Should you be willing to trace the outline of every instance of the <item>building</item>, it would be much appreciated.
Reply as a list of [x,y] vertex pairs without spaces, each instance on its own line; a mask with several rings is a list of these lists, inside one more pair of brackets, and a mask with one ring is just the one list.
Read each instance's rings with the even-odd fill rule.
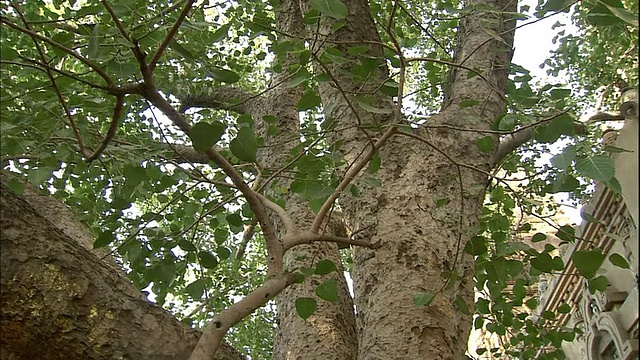
[[[624,91],[620,112],[627,120],[614,139],[609,132],[605,141],[629,152],[612,153],[616,169],[616,176],[621,186],[621,195],[598,183],[593,199],[582,211],[591,215],[590,221],[582,223],[576,233],[577,241],[562,250],[566,268],[562,276],[547,278],[543,286],[539,286],[540,305],[537,310],[540,315],[544,311],[555,311],[565,303],[573,309],[568,313],[558,315],[555,325],[579,328],[582,332],[573,342],[562,342],[562,348],[569,360],[580,360],[639,359],[638,332],[638,136],[638,101],[637,88]],[[575,251],[589,250],[598,247],[606,257],[597,274],[606,276],[610,283],[605,292],[589,292],[587,280],[578,274],[572,260]],[[614,265],[609,259],[612,254],[620,254],[629,265],[629,269]]]

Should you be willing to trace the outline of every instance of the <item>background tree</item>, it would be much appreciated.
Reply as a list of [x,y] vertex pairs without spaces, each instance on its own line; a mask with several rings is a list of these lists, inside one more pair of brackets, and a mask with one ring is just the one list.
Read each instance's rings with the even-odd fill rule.
[[[52,272],[51,276],[20,277],[45,283],[64,277],[66,284],[95,282],[67,270],[81,268],[51,248],[36,247],[61,222],[37,220],[39,236],[20,237],[37,218],[19,198],[25,185],[11,177],[3,190],[3,220],[14,232],[2,239],[10,250],[3,258],[3,294],[2,349],[22,357],[56,358],[74,337],[60,339],[58,327],[64,318],[85,336],[74,352],[79,357],[108,357],[119,352],[131,358],[185,357],[209,360],[219,348],[224,359],[239,355],[220,343],[225,335],[236,349],[257,358],[375,359],[380,358],[463,358],[471,322],[497,333],[520,332],[506,347],[512,356],[525,356],[538,347],[572,339],[573,329],[544,330],[544,324],[514,310],[523,304],[535,308],[526,291],[504,292],[509,282],[524,290],[543,272],[563,271],[561,259],[550,255],[553,245],[541,252],[512,240],[514,207],[536,214],[546,207],[534,198],[557,192],[585,193],[581,177],[599,180],[618,188],[610,158],[598,154],[587,138],[573,138],[585,127],[574,122],[572,91],[558,84],[533,88],[527,70],[511,62],[516,19],[523,18],[515,2],[503,0],[440,1],[435,3],[346,1],[198,2],[185,0],[167,4],[142,1],[89,3],[74,2],[13,2],[2,9],[2,165],[67,203],[91,231],[96,249],[108,247],[133,283],[189,326],[203,327],[202,335],[181,327],[180,347],[129,346],[117,336],[86,336],[96,325],[91,315],[135,325],[132,332],[119,323],[108,330],[154,344],[164,339],[144,337],[153,326],[126,314],[157,311],[163,328],[172,321],[159,310],[139,303],[115,306],[124,286],[115,280],[62,293],[54,303],[36,301],[57,287],[41,286],[37,294],[24,291],[15,276]],[[535,160],[560,138],[574,139],[546,166]],[[632,26],[622,4],[605,4],[621,28]],[[573,6],[551,2],[540,4],[536,16],[546,16]],[[73,259],[90,268],[99,260],[82,245]],[[527,186],[516,192],[506,184],[517,173],[526,175]],[[50,241],[75,254],[68,237],[52,235]],[[557,235],[565,241],[575,241],[572,227],[561,226]],[[46,317],[32,316],[35,305],[54,308]],[[345,267],[354,279],[354,298],[348,295]],[[26,258],[52,259],[16,266]],[[73,318],[59,308],[73,303]],[[35,348],[30,341],[44,341],[51,346]],[[89,279],[104,279],[108,273],[93,273]],[[277,313],[274,347],[269,346]],[[476,289],[484,295],[473,301]]]

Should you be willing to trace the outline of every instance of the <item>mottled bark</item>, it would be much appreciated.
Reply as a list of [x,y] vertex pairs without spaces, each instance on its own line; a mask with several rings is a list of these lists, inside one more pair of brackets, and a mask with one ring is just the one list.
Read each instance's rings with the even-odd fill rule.
[[[378,188],[361,185],[361,197],[342,196],[340,202],[352,230],[365,229],[360,236],[382,244],[378,250],[354,249],[354,278],[359,337],[359,359],[463,359],[472,316],[465,314],[455,306],[456,299],[463,301],[470,310],[473,306],[473,261],[463,251],[464,244],[473,235],[481,213],[488,171],[491,163],[490,156],[479,151],[474,142],[484,134],[446,129],[433,130],[417,129],[409,133],[393,137],[380,152],[382,167],[375,175],[383,185]],[[512,33],[513,22],[500,15],[500,11],[515,11],[516,2],[498,0],[481,2],[495,11],[477,10],[463,20],[459,31],[457,60],[464,66],[481,70],[483,75],[469,78],[466,70],[457,67],[452,74],[447,103],[442,112],[432,118],[429,124],[446,124],[465,128],[487,129],[505,109],[502,99],[505,89],[511,53]],[[376,108],[392,108],[391,99],[373,92],[388,77],[379,46],[371,45],[380,42],[366,2],[361,0],[344,1],[349,9],[349,16],[344,27],[334,33],[326,24],[319,32],[330,35],[325,39],[325,45],[337,47],[346,56],[348,47],[358,42],[370,43],[370,56],[380,58],[379,68],[364,82],[357,82],[347,74],[354,63],[324,65],[317,68],[330,72],[335,82],[319,84],[321,98],[327,109],[327,116],[339,120],[341,128],[352,127],[335,135],[336,139],[344,140],[343,152],[349,163],[353,163],[364,150],[371,147],[371,139],[379,136],[387,127],[402,121],[399,116],[374,116],[349,103],[348,96],[374,93]],[[419,292],[439,292],[429,307],[417,308],[411,298]],[[455,272],[462,279],[443,290],[446,280],[441,274]],[[459,107],[460,100],[480,100],[480,105],[468,108]],[[503,42],[494,39],[483,28],[502,35]],[[456,164],[472,165],[481,171],[470,170]],[[479,1],[468,1],[467,6],[477,5]]]
[[[28,187],[23,195],[17,196],[6,185],[7,178],[2,175],[0,184],[1,218],[0,286],[1,300],[0,342],[2,346],[2,358],[15,359],[186,359],[195,345],[200,333],[179,322],[167,311],[149,302],[112,263],[102,261],[105,253],[91,250],[92,242],[82,225],[70,216],[70,211],[55,200],[38,195]],[[225,344],[218,351],[216,359],[244,359],[240,354]]]
[[[287,288],[276,298],[278,319],[274,345],[274,358],[291,360],[300,359],[308,359],[311,353],[316,359],[355,359],[357,349],[353,303],[346,285],[337,244],[320,242],[308,245],[298,246],[286,252],[284,259],[286,271],[293,271],[303,267],[312,268],[319,260],[331,260],[339,270],[329,275],[308,277],[304,282]],[[277,134],[265,135],[265,147],[259,151],[260,166],[269,169],[281,169],[291,161],[292,150],[300,144],[300,119],[296,106],[302,95],[301,87],[288,88],[286,79],[290,65],[298,63],[297,57],[292,55],[284,61],[282,73],[275,74],[271,82],[276,87],[268,92],[265,113],[276,117]],[[331,303],[318,299],[318,307],[315,313],[305,321],[298,316],[295,309],[295,299],[302,297],[315,297],[315,288],[327,279],[334,279],[339,285],[339,297],[337,302]],[[277,28],[285,34],[302,37],[305,32],[298,1],[294,0],[281,1],[276,13]],[[299,230],[308,230],[314,218],[314,214],[306,203],[290,191],[284,195],[285,208]],[[273,194],[277,197],[283,197],[280,189],[288,189],[291,183],[291,177],[277,177],[268,187],[267,194]],[[343,235],[329,229],[328,233],[335,235]],[[280,235],[285,233],[280,225]]]

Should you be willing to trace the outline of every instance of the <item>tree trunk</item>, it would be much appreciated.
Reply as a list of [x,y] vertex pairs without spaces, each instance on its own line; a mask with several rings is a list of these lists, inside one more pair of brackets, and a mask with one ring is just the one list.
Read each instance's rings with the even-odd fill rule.
[[[291,285],[276,297],[278,324],[274,341],[274,359],[307,359],[311,353],[317,359],[355,359],[357,349],[353,303],[346,284],[337,245],[332,243],[316,243],[296,247],[287,252],[284,257],[284,266],[287,271],[296,271],[303,267],[312,268],[319,260],[330,260],[337,266],[337,271],[328,275],[307,277],[303,283]],[[262,123],[260,133],[265,138],[265,143],[258,153],[259,166],[264,169],[271,169],[266,174],[285,168],[290,161],[296,147],[300,145],[300,121],[297,105],[303,93],[300,86],[288,87],[289,66],[299,63],[298,57],[287,53],[285,60],[279,63],[282,67],[282,72],[274,74],[271,83],[274,88],[266,94],[268,100],[262,114],[255,114],[254,118],[262,119],[262,115],[274,116],[276,131],[273,135],[266,131],[267,124]],[[285,200],[285,209],[298,230],[309,230],[315,216],[307,204],[290,190],[284,197],[281,189],[289,189],[293,178],[289,176],[277,176],[268,186],[265,193]],[[329,278],[335,280],[339,287],[339,296],[337,302],[318,301],[318,307],[313,315],[305,321],[298,316],[295,307],[295,300],[302,297],[314,298],[316,287]],[[298,0],[282,0],[276,10],[276,22],[279,29],[285,34],[293,36],[303,36],[304,30]],[[280,237],[287,231],[277,217],[272,216]],[[329,233],[336,230],[329,227]],[[283,40],[292,40],[283,36]]]
[[[82,225],[69,216],[70,212],[64,205],[51,198],[46,198],[27,186],[23,195],[18,196],[7,187],[8,175],[0,177],[1,244],[0,261],[1,320],[0,337],[3,359],[125,359],[187,359],[201,334],[177,320],[167,311],[149,302],[114,265],[101,260],[104,256],[88,249],[92,244]],[[226,343],[217,354],[216,359],[245,359]]]
[[[378,250],[354,249],[354,279],[359,337],[359,359],[462,359],[465,351],[472,318],[467,311],[473,309],[473,259],[463,252],[464,245],[475,234],[482,207],[488,172],[492,166],[490,156],[479,151],[475,143],[484,133],[460,131],[454,128],[487,130],[505,110],[504,95],[510,61],[514,21],[499,12],[515,11],[517,2],[497,1],[469,1],[466,6],[485,5],[494,11],[476,10],[463,19],[458,34],[457,62],[481,72],[482,76],[469,77],[467,69],[453,68],[445,108],[424,127],[391,138],[380,152],[382,166],[375,176],[382,182],[379,188],[357,182],[362,191],[359,197],[344,195],[339,201],[350,227],[362,237],[383,246]],[[343,141],[343,152],[348,164],[353,164],[389,126],[403,123],[398,109],[387,117],[366,112],[350,102],[350,95],[373,93],[375,108],[393,109],[392,99],[375,92],[388,76],[380,45],[379,39],[366,0],[344,1],[350,12],[344,27],[334,32],[327,23],[318,33],[329,34],[323,44],[338,48],[347,59],[347,49],[355,43],[370,43],[369,57],[380,59],[379,66],[365,81],[356,82],[349,74],[354,63],[346,62],[325,66],[335,83],[324,82],[319,86],[327,117],[339,120],[339,128],[347,129],[335,134],[335,139]],[[429,307],[419,308],[412,302],[416,293],[438,293]],[[458,105],[463,100],[479,100],[479,105],[463,108]],[[488,32],[501,34],[503,42],[491,37]],[[433,125],[449,125],[449,128],[428,129]],[[447,273],[454,273],[460,279],[450,278]],[[459,164],[474,166],[472,170]]]

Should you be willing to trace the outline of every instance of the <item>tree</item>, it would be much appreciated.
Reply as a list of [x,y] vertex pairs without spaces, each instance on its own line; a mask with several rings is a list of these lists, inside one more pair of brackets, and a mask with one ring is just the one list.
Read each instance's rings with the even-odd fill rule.
[[[130,358],[204,358],[240,356],[221,343],[228,332],[231,344],[255,358],[304,359],[463,358],[474,311],[481,315],[473,323],[503,334],[508,329],[526,329],[512,344],[511,356],[571,338],[571,328],[545,334],[543,325],[513,311],[526,300],[526,290],[503,294],[509,281],[523,288],[532,284],[539,273],[563,270],[562,260],[511,239],[514,206],[535,214],[545,207],[531,198],[558,192],[584,193],[579,176],[599,180],[616,188],[612,162],[592,148],[571,111],[571,91],[556,84],[532,90],[527,70],[511,63],[516,18],[522,17],[515,2],[503,0],[442,1],[433,4],[353,0],[196,3],[188,0],[167,4],[133,0],[125,3],[13,2],[2,13],[3,165],[68,204],[93,233],[95,248],[109,247],[137,289],[151,291],[157,300],[189,325],[203,326],[202,335],[179,325],[158,309],[143,303],[112,308],[118,297],[133,295],[123,282],[93,270],[101,260],[56,231],[53,223],[40,220],[18,195],[25,191],[22,182],[10,178],[3,189],[3,221],[17,231],[3,238],[10,252],[2,257],[3,275],[3,349],[21,357],[57,358],[75,339],[27,325],[23,336],[10,336],[20,322],[61,326],[61,308],[75,304],[71,325],[83,336],[77,359],[124,353]],[[70,287],[40,286],[42,294],[59,293],[52,305],[26,293],[14,276],[45,273],[54,263],[53,279],[66,268],[81,269],[66,283],[92,284],[82,273],[99,282],[69,300]],[[108,333],[119,335],[102,347],[91,319],[95,311],[105,320],[113,308],[122,316]],[[530,154],[541,153],[560,137],[573,139],[551,165],[541,169]],[[142,311],[157,315],[158,337],[145,338]],[[272,354],[258,338],[270,339],[273,311],[263,307],[275,298],[277,323]],[[526,190],[512,192],[506,180],[521,171],[530,179]],[[42,323],[27,315],[46,304],[53,309]],[[574,241],[573,228],[564,225],[557,231],[561,240]],[[541,5],[539,16],[567,8],[550,2]],[[26,253],[50,259],[19,267]],[[45,339],[51,351],[36,354],[32,341]],[[349,297],[344,264],[354,280],[354,298]],[[166,333],[179,332],[178,345],[163,343]],[[48,282],[51,277],[21,276],[21,281]],[[20,238],[35,221],[38,236]],[[125,335],[142,344],[133,353]],[[28,307],[17,307],[20,298],[30,299]],[[486,292],[474,302],[474,290]],[[525,151],[515,151],[531,140]]]

